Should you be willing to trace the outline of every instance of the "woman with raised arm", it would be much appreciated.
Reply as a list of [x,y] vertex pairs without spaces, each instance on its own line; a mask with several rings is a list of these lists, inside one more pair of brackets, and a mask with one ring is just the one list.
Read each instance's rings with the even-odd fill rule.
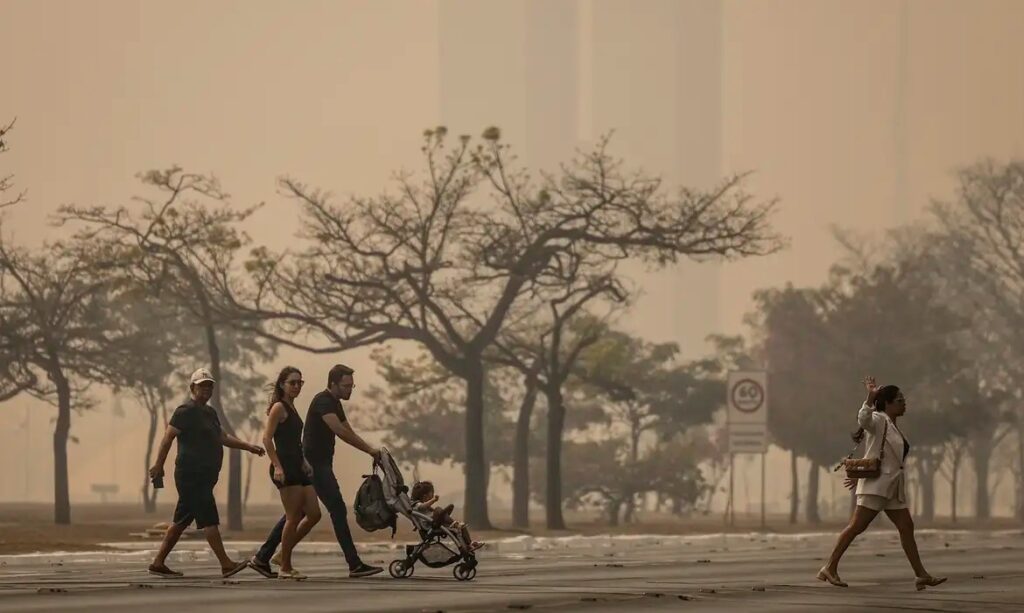
[[880,511],[884,510],[899,532],[901,544],[916,576],[915,585],[918,591],[945,582],[947,578],[933,577],[925,569],[921,561],[914,535],[914,523],[908,508],[905,463],[911,446],[897,425],[897,419],[907,411],[906,398],[895,384],[878,387],[874,377],[868,376],[864,381],[868,396],[858,412],[859,429],[852,435],[857,444],[866,437],[864,458],[879,458],[878,477],[845,480],[844,485],[849,489],[856,487],[857,505],[848,525],[840,534],[828,562],[818,573],[817,578],[840,587],[847,587],[838,574],[839,561],[856,536],[864,532]]

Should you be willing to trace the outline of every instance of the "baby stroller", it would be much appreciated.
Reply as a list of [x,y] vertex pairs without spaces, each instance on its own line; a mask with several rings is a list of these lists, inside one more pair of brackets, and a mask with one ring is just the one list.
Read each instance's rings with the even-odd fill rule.
[[374,463],[374,473],[380,467],[385,503],[397,514],[406,517],[413,525],[420,539],[418,544],[406,546],[405,558],[392,561],[387,569],[393,578],[408,578],[413,576],[417,560],[431,568],[440,568],[454,564],[453,575],[458,581],[470,581],[476,577],[477,560],[473,552],[469,550],[470,543],[465,543],[460,531],[447,526],[436,526],[431,515],[413,509],[413,504],[408,495],[409,488],[405,484],[399,468],[387,449],[382,448],[379,461]]

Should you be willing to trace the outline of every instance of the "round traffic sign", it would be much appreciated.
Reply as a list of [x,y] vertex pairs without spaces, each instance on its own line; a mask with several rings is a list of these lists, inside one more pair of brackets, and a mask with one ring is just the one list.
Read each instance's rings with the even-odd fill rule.
[[759,382],[751,379],[741,379],[734,384],[730,393],[731,400],[734,407],[741,412],[746,413],[754,413],[758,411],[764,403],[765,397],[765,393],[763,388]]

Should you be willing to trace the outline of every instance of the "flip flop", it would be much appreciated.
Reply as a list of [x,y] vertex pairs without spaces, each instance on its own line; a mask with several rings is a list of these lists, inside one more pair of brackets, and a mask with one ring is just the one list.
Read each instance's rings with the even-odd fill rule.
[[170,578],[178,578],[183,577],[183,573],[172,570],[165,565],[157,566],[151,564],[148,568],[148,573],[155,576]]
[[249,565],[248,561],[238,562],[234,567],[227,569],[222,568],[222,577],[227,578],[231,577],[248,567]]

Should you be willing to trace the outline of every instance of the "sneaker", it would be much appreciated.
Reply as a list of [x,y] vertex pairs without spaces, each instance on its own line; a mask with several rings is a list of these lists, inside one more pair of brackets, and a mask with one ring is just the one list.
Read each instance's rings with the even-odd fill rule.
[[384,569],[381,567],[372,566],[362,563],[357,567],[350,570],[349,575],[350,578],[358,578],[367,577],[381,573]]
[[282,566],[282,554],[279,550],[271,559],[269,563],[275,566]]
[[251,568],[266,578],[274,579],[278,577],[278,573],[272,569],[269,563],[261,560],[254,556],[248,560],[249,567]]
[[165,565],[156,566],[151,564],[148,568],[148,573],[152,575],[168,578],[178,578],[183,577],[183,573],[172,570]]
[[278,572],[278,579],[283,580],[289,580],[302,581],[307,578],[305,575],[294,569],[288,571],[282,570]]

